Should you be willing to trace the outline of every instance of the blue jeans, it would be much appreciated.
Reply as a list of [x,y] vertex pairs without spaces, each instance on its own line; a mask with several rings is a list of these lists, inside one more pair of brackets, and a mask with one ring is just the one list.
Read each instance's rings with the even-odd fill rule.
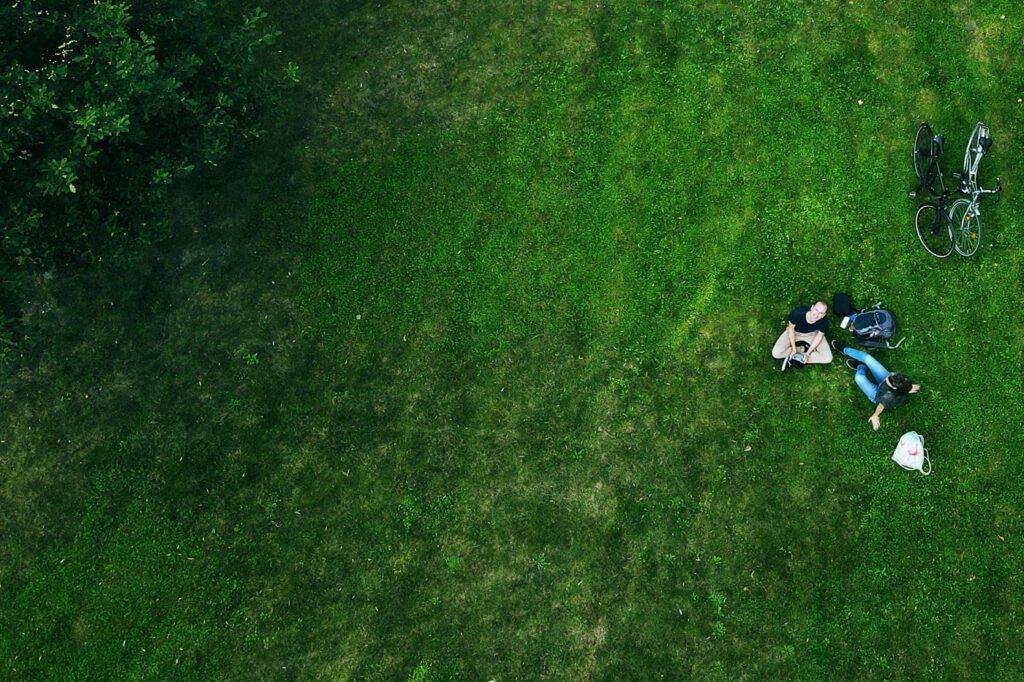
[[[858,368],[855,378],[855,383],[864,393],[872,403],[876,403],[876,395],[879,387],[891,373],[878,361],[865,351],[847,347],[842,351],[846,355],[862,363]],[[868,369],[876,381],[874,383],[867,377]]]

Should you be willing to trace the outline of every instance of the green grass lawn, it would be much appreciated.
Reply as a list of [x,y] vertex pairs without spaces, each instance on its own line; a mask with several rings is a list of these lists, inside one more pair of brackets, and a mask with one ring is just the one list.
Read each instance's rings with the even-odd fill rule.
[[[5,409],[0,418],[0,664],[5,679],[1013,679],[1024,676],[1021,368],[1020,146],[1024,107],[1024,16],[997,2],[882,7],[868,2],[683,3],[607,1],[589,3],[403,2],[271,2],[265,7],[283,31],[280,56],[300,62],[306,78],[266,140],[182,187],[173,201],[177,233],[135,269],[74,283],[42,279],[27,317],[44,334],[38,348],[0,382]],[[866,420],[872,410],[841,363],[782,374],[769,351],[792,307],[838,292],[895,310],[906,343],[878,357],[924,387],[874,433]],[[1002,178],[1004,201],[986,203],[984,244],[976,258],[936,260],[923,251],[913,230],[911,146],[922,119],[947,136],[946,173],[957,170],[968,135],[979,118],[990,124],[995,144],[980,179]],[[928,478],[900,470],[888,458],[906,430],[923,433],[936,471]]]

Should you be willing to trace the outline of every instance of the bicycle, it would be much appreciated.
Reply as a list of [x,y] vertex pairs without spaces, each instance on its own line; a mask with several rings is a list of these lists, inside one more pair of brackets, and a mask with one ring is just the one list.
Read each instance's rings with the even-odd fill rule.
[[[973,256],[980,248],[982,231],[980,203],[986,194],[998,194],[1001,190],[1001,182],[997,177],[995,189],[986,189],[977,184],[977,172],[980,161],[992,145],[988,127],[979,122],[973,131],[965,151],[963,175],[953,174],[961,183],[959,188],[950,189],[946,186],[939,159],[944,152],[945,137],[933,134],[928,123],[920,123],[915,138],[913,157],[914,166],[919,182],[917,189],[909,193],[912,199],[923,190],[927,190],[931,201],[921,204],[915,216],[915,225],[918,237],[925,249],[934,256],[941,258],[947,257],[955,250],[964,257]],[[952,203],[947,210],[946,199],[956,195],[965,195]]]
[[965,192],[970,198],[957,200],[951,208],[950,216],[956,229],[958,217],[960,230],[955,241],[956,251],[966,257],[974,256],[981,244],[982,228],[980,202],[986,194],[994,194],[997,204],[1001,195],[1001,181],[997,176],[995,189],[985,189],[977,183],[977,173],[981,158],[987,153],[992,144],[989,128],[980,121],[976,125],[965,150],[963,179]]

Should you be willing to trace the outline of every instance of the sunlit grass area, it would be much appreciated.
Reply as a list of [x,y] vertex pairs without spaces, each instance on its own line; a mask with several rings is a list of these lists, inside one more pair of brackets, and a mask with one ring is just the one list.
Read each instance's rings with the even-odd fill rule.
[[[1024,19],[997,5],[885,7],[843,1],[681,6],[620,1],[576,6],[541,3],[270,3],[284,55],[302,64],[306,78],[266,140],[177,193],[177,235],[133,271],[77,283],[40,282],[32,318],[48,341],[0,383],[6,409],[0,420],[4,552],[0,564],[0,660],[9,679],[827,679],[1012,678],[1020,676],[1021,536],[1021,256],[1017,241]],[[781,374],[769,351],[791,309],[839,291],[895,311],[906,344],[878,357],[924,387],[874,433],[866,420],[872,409],[841,363]],[[921,120],[948,136],[947,172],[957,169],[969,132],[983,118],[996,140],[981,179],[1002,178],[1004,201],[986,204],[984,245],[976,258],[937,260],[924,253],[913,231],[911,146]],[[923,433],[935,470],[928,478],[898,469],[888,458],[907,430]]]

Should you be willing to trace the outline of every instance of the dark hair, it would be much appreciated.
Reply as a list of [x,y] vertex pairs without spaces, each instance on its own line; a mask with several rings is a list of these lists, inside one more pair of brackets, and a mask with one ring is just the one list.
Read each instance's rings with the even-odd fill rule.
[[897,395],[907,395],[912,387],[912,383],[908,376],[902,373],[894,373],[889,375],[889,380]]

